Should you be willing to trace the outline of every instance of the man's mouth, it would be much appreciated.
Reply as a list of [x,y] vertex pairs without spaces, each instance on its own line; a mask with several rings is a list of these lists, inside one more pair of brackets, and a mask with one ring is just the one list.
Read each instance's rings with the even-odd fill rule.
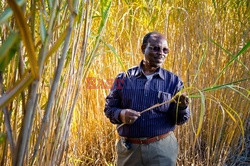
[[155,62],[160,63],[164,62],[163,61],[163,58],[155,58]]

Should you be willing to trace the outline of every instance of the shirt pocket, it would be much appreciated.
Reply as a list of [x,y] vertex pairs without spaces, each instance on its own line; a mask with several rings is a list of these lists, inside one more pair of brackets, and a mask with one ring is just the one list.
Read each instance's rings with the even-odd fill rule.
[[[158,91],[157,100],[158,103],[160,104],[164,102],[169,101],[172,99],[172,94],[166,92]],[[159,106],[157,110],[161,112],[167,112],[170,106],[170,103],[169,103]]]

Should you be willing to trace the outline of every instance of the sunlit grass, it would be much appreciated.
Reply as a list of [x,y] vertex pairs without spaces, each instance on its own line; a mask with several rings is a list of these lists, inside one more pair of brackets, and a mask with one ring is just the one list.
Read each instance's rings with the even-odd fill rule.
[[[178,127],[175,131],[179,144],[179,152],[178,165],[224,165],[226,161],[233,163],[244,163],[244,157],[239,158],[233,157],[241,154],[246,147],[244,137],[246,133],[249,116],[249,33],[249,14],[246,1],[170,1],[122,0],[114,1],[108,0],[94,1],[62,1],[52,0],[37,2],[33,0],[24,1],[20,0],[16,3],[21,7],[23,16],[15,14],[20,9],[14,9],[14,14],[9,8],[7,1],[0,2],[0,65],[0,75],[4,77],[0,84],[4,93],[0,98],[1,109],[6,108],[0,115],[0,155],[4,164],[11,165],[20,149],[15,149],[7,146],[11,138],[7,135],[12,129],[13,143],[16,148],[21,144],[18,139],[22,138],[21,126],[25,123],[25,119],[31,110],[31,132],[24,161],[25,165],[89,165],[115,165],[116,152],[115,145],[117,139],[116,126],[111,124],[105,116],[103,111],[106,97],[110,91],[107,87],[103,88],[105,81],[110,87],[110,82],[120,73],[139,63],[143,57],[141,46],[143,36],[150,31],[158,31],[166,35],[169,43],[170,52],[163,67],[180,76],[186,85],[184,90],[191,99],[191,119],[184,125]],[[65,60],[56,89],[55,97],[48,101],[51,92],[59,62],[64,53]],[[24,80],[30,72],[34,75],[40,74],[40,79],[37,83],[37,90],[32,91],[28,86],[35,78]],[[97,87],[93,89],[88,88],[88,77],[96,78]],[[70,16],[75,16],[71,35],[67,37]],[[47,106],[52,101],[47,124],[43,120]],[[9,111],[11,128],[5,127],[9,124],[3,121]],[[37,103],[27,107],[30,98]],[[18,19],[21,23],[27,21],[26,26],[21,27]],[[16,33],[21,37],[21,42],[17,37]],[[64,44],[68,40],[68,49]],[[73,2],[80,2],[74,7]]]

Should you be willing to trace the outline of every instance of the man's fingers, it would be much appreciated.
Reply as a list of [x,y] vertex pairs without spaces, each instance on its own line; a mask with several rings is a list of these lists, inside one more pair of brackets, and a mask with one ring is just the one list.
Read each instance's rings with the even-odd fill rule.
[[127,121],[125,122],[128,124],[133,124],[138,118],[138,116],[131,116],[133,117],[128,117]]
[[134,121],[137,120],[139,116],[133,116],[130,118]]
[[120,115],[121,119],[121,120],[123,123],[130,124],[134,123],[138,118],[139,116],[140,118],[140,112],[135,111],[131,109],[126,109],[122,110],[122,111]]
[[139,117],[140,115],[140,113],[136,111],[132,110],[128,110],[127,112],[127,116],[134,116]]
[[127,119],[128,124],[132,124],[133,123],[137,120],[140,115],[136,114],[131,114],[127,117],[128,121]]
[[190,102],[188,96],[187,97],[186,92],[185,92],[181,94],[176,96],[175,99],[175,104],[176,102],[179,106],[183,107],[188,106],[189,102]]
[[183,96],[187,96],[186,92],[184,92],[180,95]]

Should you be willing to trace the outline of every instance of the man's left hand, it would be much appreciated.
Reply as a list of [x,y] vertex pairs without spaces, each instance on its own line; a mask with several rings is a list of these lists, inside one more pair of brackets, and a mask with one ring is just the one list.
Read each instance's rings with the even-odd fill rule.
[[183,107],[181,108],[188,107],[189,103],[189,99],[187,95],[185,94],[187,93],[182,93],[181,95],[177,95],[175,98],[175,102],[178,103],[178,107]]

